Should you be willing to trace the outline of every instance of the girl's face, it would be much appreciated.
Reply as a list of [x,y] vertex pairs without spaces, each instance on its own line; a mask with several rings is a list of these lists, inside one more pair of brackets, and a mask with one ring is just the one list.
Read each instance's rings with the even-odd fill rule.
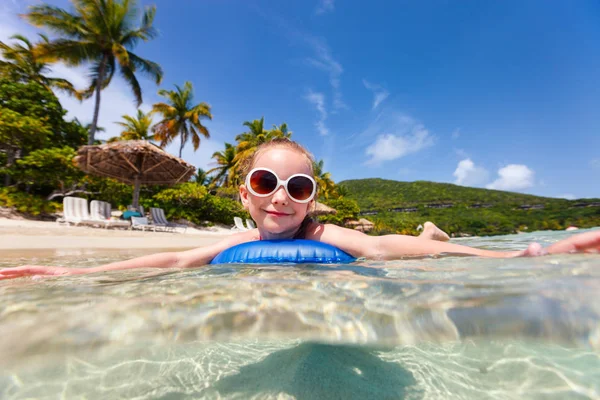
[[[289,238],[294,235],[308,212],[314,200],[308,203],[296,203],[289,196],[282,185],[273,194],[267,197],[258,197],[249,192],[245,185],[240,185],[240,195],[243,205],[249,212],[256,224],[263,239]],[[290,176],[301,173],[312,176],[312,172],[306,157],[302,154],[290,149],[274,147],[265,151],[257,157],[252,168],[267,168],[271,170],[282,180],[287,180]]]

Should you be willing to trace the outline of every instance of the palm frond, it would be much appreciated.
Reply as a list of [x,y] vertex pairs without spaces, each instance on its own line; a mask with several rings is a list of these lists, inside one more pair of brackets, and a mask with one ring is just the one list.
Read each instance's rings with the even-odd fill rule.
[[128,54],[130,62],[134,66],[136,71],[140,71],[145,74],[156,82],[156,84],[160,84],[162,80],[163,76],[163,72],[162,68],[159,64],[139,57],[130,51]]
[[121,74],[126,81],[129,85],[136,99],[136,104],[138,108],[141,105],[143,101],[142,95],[142,91],[138,81],[132,69],[128,67],[125,67],[121,65],[120,70]]
[[80,16],[74,15],[61,8],[43,4],[30,7],[30,11],[22,16],[32,24],[37,27],[45,27],[56,33],[70,38],[77,39],[83,38],[87,32]]
[[68,65],[73,66],[77,66],[83,63],[97,60],[100,54],[100,49],[96,43],[84,41],[78,41],[67,39],[57,39],[48,43],[41,43],[35,48],[34,53],[41,61],[50,62],[62,61]]

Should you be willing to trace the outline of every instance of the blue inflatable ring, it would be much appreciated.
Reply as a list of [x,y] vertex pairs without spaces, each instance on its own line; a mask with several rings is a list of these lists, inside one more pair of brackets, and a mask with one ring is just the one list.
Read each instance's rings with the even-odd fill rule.
[[233,263],[256,264],[301,263],[340,264],[354,262],[356,259],[347,253],[331,245],[317,241],[297,239],[290,239],[288,240],[263,240],[248,242],[237,245],[225,250],[216,256],[211,262],[211,264],[226,264]]

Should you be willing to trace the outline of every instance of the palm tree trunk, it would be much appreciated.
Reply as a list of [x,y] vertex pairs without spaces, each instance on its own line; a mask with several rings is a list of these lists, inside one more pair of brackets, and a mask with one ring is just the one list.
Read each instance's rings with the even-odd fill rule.
[[106,54],[103,57],[103,58],[99,67],[98,74],[98,78],[96,84],[96,96],[95,101],[94,114],[93,118],[88,135],[88,145],[94,145],[95,134],[99,115],[100,102],[101,98],[101,93],[105,72],[106,65],[108,58]]
[[183,157],[182,156],[182,151],[184,147],[185,141],[182,135],[181,138],[181,142],[179,152],[179,158]]

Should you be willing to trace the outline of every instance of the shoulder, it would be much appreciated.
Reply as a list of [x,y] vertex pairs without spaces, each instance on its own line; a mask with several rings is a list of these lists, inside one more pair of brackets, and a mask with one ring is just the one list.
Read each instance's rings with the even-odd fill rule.
[[254,241],[260,240],[260,235],[257,228],[252,230],[241,232],[236,233],[223,240],[221,243],[226,244],[227,248],[239,244]]
[[337,247],[355,257],[363,257],[370,256],[373,252],[375,246],[377,246],[377,237],[367,235],[362,232],[356,230],[345,228],[331,224],[322,224],[314,221],[308,228],[306,234],[306,239],[324,242]]

